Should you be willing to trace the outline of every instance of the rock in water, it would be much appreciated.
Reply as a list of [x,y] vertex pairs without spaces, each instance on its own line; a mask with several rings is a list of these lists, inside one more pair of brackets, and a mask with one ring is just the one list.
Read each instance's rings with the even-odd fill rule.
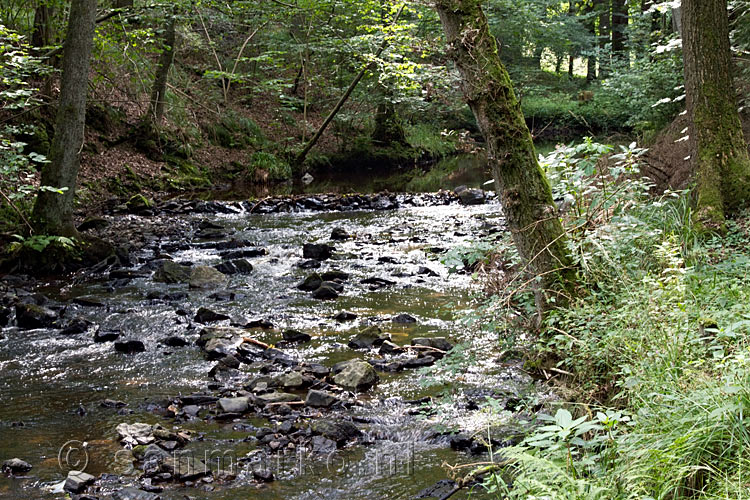
[[145,350],[145,346],[142,341],[133,339],[126,340],[116,341],[114,345],[116,351],[126,354],[132,354],[146,351]]
[[373,386],[378,382],[379,378],[374,368],[369,363],[362,361],[356,360],[347,363],[343,370],[333,377],[333,382],[337,385],[346,389],[356,391],[363,391],[367,390]]
[[312,339],[310,335],[300,331],[291,329],[289,330],[285,330],[282,334],[285,341],[292,343],[303,343],[308,342]]
[[160,498],[158,495],[138,489],[130,487],[113,492],[112,497],[113,500],[157,500]]
[[229,315],[222,314],[203,307],[200,307],[195,316],[194,321],[198,322],[203,324],[212,322],[226,320],[230,319]]
[[154,275],[154,281],[168,283],[168,284],[179,283],[187,283],[190,279],[191,267],[178,264],[172,261],[165,261]]
[[338,288],[334,282],[323,282],[312,294],[313,298],[321,300],[328,300],[337,298],[339,295],[335,288]]
[[391,321],[395,323],[407,324],[411,323],[415,323],[417,322],[416,318],[408,314],[404,313],[402,313],[392,318]]
[[466,205],[477,205],[484,204],[486,200],[484,192],[480,189],[468,188],[456,193],[459,197],[461,204]]
[[212,267],[204,266],[196,266],[191,272],[189,280],[189,287],[196,289],[205,289],[218,288],[222,286],[226,283],[227,279],[225,275]]
[[343,420],[326,420],[315,420],[311,426],[312,433],[323,436],[336,442],[338,446],[341,446],[350,440],[357,438],[363,433],[351,422]]
[[338,322],[342,322],[351,321],[357,318],[357,315],[353,313],[346,311],[342,311],[338,313],[332,318],[334,319]]
[[70,471],[64,484],[63,489],[66,491],[73,493],[79,493],[84,490],[86,486],[93,483],[95,479],[93,475],[80,471]]
[[304,279],[305,280],[297,285],[298,289],[306,291],[313,291],[320,287],[323,281],[322,277],[317,273],[313,273]]
[[449,342],[445,337],[435,337],[433,338],[416,338],[412,339],[412,345],[419,346],[425,346],[434,348],[438,349],[442,351],[449,351],[455,346]]
[[29,329],[51,327],[57,318],[57,313],[47,308],[33,304],[16,304],[16,318],[17,324],[20,328]]
[[372,325],[363,330],[350,339],[348,346],[353,349],[367,349],[381,345],[385,341],[391,338],[387,335],[382,335],[382,331],[379,327]]
[[245,397],[239,397],[235,398],[220,398],[218,404],[222,411],[229,413],[244,413],[248,409],[249,405],[249,398]]
[[13,458],[3,462],[2,465],[1,470],[6,473],[15,474],[19,474],[27,472],[32,469],[32,465],[18,458]]
[[318,244],[308,243],[303,245],[303,257],[306,259],[325,260],[331,257],[334,247],[324,244]]
[[315,407],[326,408],[331,406],[339,400],[335,396],[325,391],[311,389],[308,393],[305,402],[307,406]]
[[340,227],[335,227],[332,231],[330,238],[332,240],[345,240],[350,238],[349,234],[345,229]]

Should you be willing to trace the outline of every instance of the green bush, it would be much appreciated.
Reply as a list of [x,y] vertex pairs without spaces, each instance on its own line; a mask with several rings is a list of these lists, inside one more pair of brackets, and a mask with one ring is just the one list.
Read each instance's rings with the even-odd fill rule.
[[268,173],[268,180],[274,182],[289,180],[292,176],[292,170],[290,165],[285,161],[270,153],[261,151],[256,151],[251,157],[250,171],[253,173],[262,170]]

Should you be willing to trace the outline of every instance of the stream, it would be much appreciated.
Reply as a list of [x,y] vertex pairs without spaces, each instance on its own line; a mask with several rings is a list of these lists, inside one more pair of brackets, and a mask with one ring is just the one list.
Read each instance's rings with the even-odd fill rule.
[[[445,466],[487,461],[486,445],[460,439],[475,432],[486,437],[491,422],[493,443],[499,447],[512,441],[513,422],[528,414],[517,403],[540,390],[514,363],[501,361],[496,335],[472,333],[472,349],[461,350],[471,331],[459,318],[474,305],[478,289],[469,272],[453,273],[440,261],[445,252],[504,229],[498,202],[469,206],[416,195],[390,209],[299,210],[266,213],[247,203],[223,202],[227,213],[186,211],[145,216],[126,214],[107,216],[109,224],[146,231],[158,224],[179,228],[170,236],[156,236],[131,256],[130,267],[29,284],[12,276],[2,282],[6,294],[24,302],[40,303],[64,317],[87,321],[78,333],[63,334],[59,328],[19,328],[12,323],[0,333],[0,460],[19,457],[34,466],[21,477],[0,476],[0,499],[61,498],[60,486],[69,470],[83,468],[98,479],[87,491],[95,498],[142,498],[110,495],[125,486],[143,487],[166,499],[307,499],[438,498],[451,489],[440,482],[449,476]],[[180,481],[137,478],[143,467],[121,443],[116,430],[119,424],[140,422],[178,429],[191,436],[182,450],[208,462],[221,456],[220,470],[206,477]],[[434,379],[423,353],[394,372],[385,365],[404,356],[378,348],[354,349],[347,345],[354,335],[373,324],[398,347],[420,338],[446,338],[457,350]],[[253,269],[229,275],[222,286],[205,289],[155,281],[155,273],[168,259],[192,268],[221,264],[232,246],[258,251],[243,254]],[[282,356],[222,368],[197,342],[202,331],[221,326],[278,349]],[[301,401],[223,415],[214,402],[201,403],[187,395],[250,396],[266,393],[263,385],[295,370],[305,375],[305,383],[276,390],[298,396]],[[353,359],[367,360],[376,367],[379,380],[370,390],[344,391],[316,369]],[[335,300],[319,300],[296,286],[312,273],[338,270],[343,289]],[[340,444],[312,438],[307,424],[318,419],[352,422],[361,434]],[[111,341],[93,342],[96,330],[143,342],[144,352],[118,353]],[[311,383],[334,394],[339,401],[330,408],[313,408],[303,404]],[[303,258],[304,243],[331,244],[332,257],[319,261]],[[229,318],[199,323],[194,316],[201,306]],[[283,333],[292,330],[311,336],[309,342],[284,342]],[[489,397],[504,410],[497,414],[484,408]],[[341,312],[352,312],[353,319],[333,318]],[[344,239],[330,241],[335,228]],[[450,498],[469,498],[469,489]],[[165,344],[166,337],[185,340]],[[470,498],[483,498],[476,488]]]

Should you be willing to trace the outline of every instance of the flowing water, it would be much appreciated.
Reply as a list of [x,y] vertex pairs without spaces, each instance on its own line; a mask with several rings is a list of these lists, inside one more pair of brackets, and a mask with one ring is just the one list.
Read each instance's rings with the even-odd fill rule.
[[[252,330],[251,337],[270,344],[280,341],[282,329],[293,328],[311,334],[313,341],[283,350],[296,359],[328,365],[351,358],[378,359],[377,351],[356,351],[346,347],[349,338],[366,324],[377,324],[399,344],[408,344],[413,337],[447,337],[457,343],[467,338],[468,330],[457,318],[473,305],[474,284],[469,274],[451,274],[439,260],[444,251],[503,229],[499,206],[494,203],[469,207],[459,205],[411,207],[388,211],[308,212],[258,215],[245,212],[231,215],[183,215],[171,221],[187,228],[182,241],[159,240],[140,251],[138,267],[149,266],[166,247],[175,261],[211,265],[221,262],[216,249],[193,238],[192,230],[204,219],[220,225],[225,237],[244,239],[266,249],[269,254],[251,259],[254,269],[247,275],[233,275],[227,288],[236,294],[231,300],[218,301],[209,297],[213,291],[189,290],[185,284],[162,284],[145,275],[122,284],[105,278],[80,278],[40,283],[35,291],[67,305],[66,315],[87,318],[104,330],[120,330],[124,337],[142,339],[147,351],[130,355],[116,353],[111,342],[93,343],[91,332],[64,336],[58,330],[5,328],[0,346],[0,461],[16,456],[33,464],[28,480],[0,477],[0,499],[59,498],[42,487],[60,481],[84,454],[75,450],[86,442],[86,471],[95,474],[118,472],[117,454],[122,450],[114,428],[122,422],[172,423],[157,414],[177,396],[204,390],[214,381],[207,375],[213,364],[197,346],[169,348],[158,341],[173,334],[195,339],[202,327],[189,320],[200,305],[229,315],[269,320],[275,328]],[[439,396],[446,385],[428,385],[430,368],[380,374],[379,385],[358,397],[358,404],[347,411],[365,432],[367,444],[348,447],[322,459],[292,455],[260,456],[250,431],[270,423],[261,418],[230,422],[196,419],[179,424],[202,436],[188,446],[199,455],[220,453],[238,466],[238,479],[228,484],[164,489],[161,498],[260,499],[410,498],[448,475],[444,464],[470,463],[487,459],[451,450],[442,429],[458,428],[481,429],[487,415],[462,399],[461,389],[517,396],[532,385],[515,367],[499,363],[495,350],[496,338],[485,338],[487,352],[449,376],[456,401],[436,414],[418,415],[416,399]],[[352,274],[337,300],[319,301],[294,286],[311,272],[298,268],[304,242],[328,242],[333,227],[342,227],[354,237],[335,243],[335,255],[318,270],[338,269]],[[264,460],[279,480],[259,487],[248,470],[252,456]],[[360,281],[380,276],[396,283],[373,291]],[[389,320],[400,312],[415,316],[417,323],[399,325]],[[102,302],[102,307],[81,306],[70,301],[82,295]],[[341,310],[356,313],[355,321],[339,323],[331,317]],[[128,406],[123,410],[101,406],[103,399],[124,401]],[[176,294],[176,300],[148,299],[166,293]],[[418,272],[423,265],[435,273]]]

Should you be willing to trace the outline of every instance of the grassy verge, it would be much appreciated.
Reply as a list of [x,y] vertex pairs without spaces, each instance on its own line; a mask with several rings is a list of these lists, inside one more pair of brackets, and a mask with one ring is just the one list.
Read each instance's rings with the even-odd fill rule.
[[[504,338],[520,338],[515,347],[527,352],[527,368],[547,375],[569,402],[539,417],[538,426],[519,446],[499,451],[495,456],[504,463],[484,484],[500,498],[641,499],[750,499],[750,319],[750,213],[741,214],[731,225],[727,237],[699,240],[692,231],[689,193],[670,193],[657,199],[646,196],[648,184],[637,177],[640,149],[624,148],[605,161],[601,158],[610,149],[589,142],[583,145],[556,151],[545,161],[557,195],[569,208],[564,217],[580,269],[583,297],[548,317],[541,331],[535,336],[509,335],[520,327],[511,317],[531,307],[529,294],[507,276],[503,284],[505,292],[494,295],[483,310]],[[499,250],[506,268],[515,262],[512,252]]]

